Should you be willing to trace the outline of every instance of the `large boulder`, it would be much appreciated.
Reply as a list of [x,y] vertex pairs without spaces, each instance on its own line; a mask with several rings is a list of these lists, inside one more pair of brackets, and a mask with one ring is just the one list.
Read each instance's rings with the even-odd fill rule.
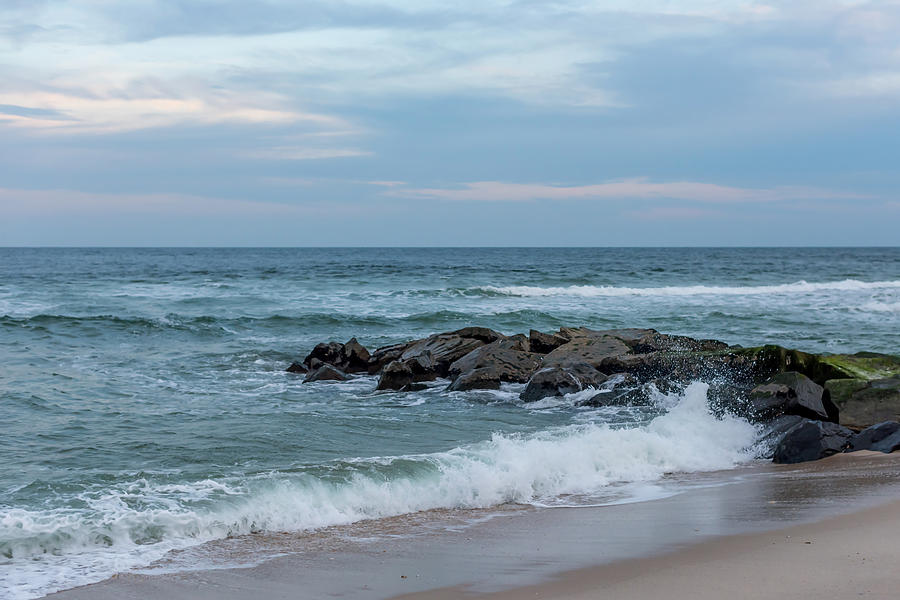
[[411,384],[427,381],[432,381],[437,378],[432,357],[428,351],[407,359],[393,361],[383,368],[376,388],[378,390],[397,390],[410,389]]
[[749,406],[751,415],[761,420],[767,420],[784,414],[795,415],[811,419],[838,423],[839,409],[831,402],[829,392],[806,376],[797,372],[784,372],[776,375],[763,385],[754,388],[750,393]]
[[309,367],[313,360],[317,360],[325,364],[335,365],[339,362],[343,345],[338,342],[332,341],[317,344],[309,354],[304,358],[302,362],[305,366]]
[[900,376],[869,381],[854,379],[831,380],[826,383],[826,389],[833,391],[833,396],[840,411],[840,423],[851,428],[860,429],[886,421],[900,421]]
[[297,374],[304,374],[308,372],[309,368],[301,363],[293,362],[287,367],[286,372]]
[[578,392],[589,387],[599,387],[608,377],[587,363],[573,363],[565,367],[556,366],[543,368],[534,373],[529,379],[525,388],[520,394],[520,399],[525,402],[533,402],[548,397],[563,396],[570,393]]
[[872,450],[890,453],[896,450],[900,449],[900,423],[891,421],[887,421],[869,427],[857,434],[851,439],[850,446],[850,450],[854,451],[861,450]]
[[348,377],[344,372],[331,365],[325,364],[311,371],[310,371],[304,379],[304,383],[308,382],[325,381],[344,381],[348,379]]
[[410,344],[401,353],[399,359],[405,361],[425,353],[430,353],[435,373],[441,377],[446,377],[451,364],[478,348],[490,343],[494,343],[506,338],[502,334],[486,328],[476,327],[468,327],[456,331],[436,334]]
[[582,403],[583,405],[601,407],[648,406],[653,406],[660,394],[669,394],[684,391],[669,379],[659,379],[641,384],[636,384],[636,379],[632,376],[625,375],[625,379],[610,390],[603,390]]
[[472,370],[463,373],[450,384],[447,389],[449,391],[464,391],[482,389],[486,389],[495,390],[500,388],[501,381],[496,371],[493,368],[487,367]]
[[337,363],[331,363],[348,373],[358,373],[367,372],[370,355],[369,351],[359,343],[355,336],[342,346]]
[[529,348],[531,352],[545,354],[550,352],[569,341],[569,339],[557,334],[551,334],[545,333],[532,329],[529,333]]
[[546,355],[543,360],[543,366],[565,366],[576,363],[586,363],[602,371],[603,360],[614,357],[630,353],[630,347],[618,338],[606,335],[594,336],[583,335],[578,337],[574,337],[569,341]]
[[775,450],[787,433],[799,424],[803,423],[807,420],[796,415],[782,415],[767,423],[761,431],[755,446],[758,451],[757,456],[760,458],[773,459]]
[[399,359],[403,353],[414,342],[410,342],[380,347],[370,353],[370,355],[367,366],[367,371],[371,376],[379,372],[389,363]]
[[809,420],[807,419],[794,426],[785,434],[777,445],[774,452],[773,461],[779,464],[790,464],[816,460],[844,451],[849,447],[853,432],[849,429],[835,423]]
[[523,335],[511,336],[477,348],[452,363],[447,370],[447,375],[454,380],[464,373],[478,369],[490,368],[500,381],[521,383],[526,382],[529,378],[540,366],[540,359],[538,355],[529,351],[529,340]]
[[316,345],[313,349],[304,359],[301,364],[309,370],[313,370],[323,364],[331,365],[346,373],[359,373],[367,371],[370,354],[354,337],[345,344],[333,341]]

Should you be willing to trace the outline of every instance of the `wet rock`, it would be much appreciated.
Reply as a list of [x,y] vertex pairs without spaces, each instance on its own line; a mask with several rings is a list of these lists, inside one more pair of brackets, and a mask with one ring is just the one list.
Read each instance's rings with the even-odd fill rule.
[[666,380],[659,380],[636,386],[615,389],[610,392],[600,392],[583,403],[583,405],[600,407],[607,406],[623,407],[628,406],[653,406],[660,394],[669,394],[679,389],[673,383]]
[[[728,348],[727,344],[718,340],[706,339],[698,339],[682,336],[663,334],[653,330],[613,330],[609,333],[618,337],[628,344],[636,354],[646,354],[654,352],[699,352],[720,351]],[[617,335],[617,331],[624,332]]]
[[840,410],[840,423],[846,426],[854,428],[863,428],[886,421],[900,421],[900,377],[893,377],[863,382],[854,379],[854,383],[840,382],[828,381],[826,387],[833,390],[839,385],[842,389],[837,404]]
[[829,392],[806,376],[797,372],[784,372],[775,376],[766,383],[753,389],[750,394],[750,414],[760,420],[766,420],[785,414],[790,414],[812,419],[838,423],[839,409],[831,402]]
[[308,372],[308,368],[302,364],[296,362],[292,362],[286,370],[288,372],[298,374],[303,374]]
[[525,402],[533,402],[548,397],[563,396],[567,394],[577,392],[589,387],[599,387],[608,377],[586,363],[573,363],[565,367],[556,366],[543,368],[534,373],[529,379],[525,388],[520,395],[520,399]]
[[334,365],[339,362],[343,345],[338,342],[332,341],[330,342],[317,344],[309,354],[302,361],[307,367],[311,367],[311,361],[318,359],[321,363]]
[[500,388],[501,381],[497,373],[493,368],[488,367],[471,370],[461,374],[447,388],[448,391],[464,391],[480,389],[484,389],[495,390]]
[[529,351],[529,340],[523,335],[517,335],[484,345],[468,353],[451,364],[448,369],[448,376],[454,380],[464,373],[485,368],[491,369],[494,374],[500,381],[524,383],[540,366],[539,355]]
[[414,342],[408,343],[396,344],[378,348],[370,353],[370,357],[367,364],[367,371],[371,376],[379,372],[389,363],[399,359],[405,350]]
[[570,340],[557,334],[548,334],[532,329],[529,333],[529,348],[531,352],[545,354],[550,352],[569,341]]
[[855,435],[851,440],[850,445],[850,450],[854,451],[861,450],[872,450],[890,453],[900,448],[900,423],[891,421],[887,421],[869,427]]
[[757,442],[758,453],[759,458],[773,459],[775,449],[780,443],[787,433],[797,425],[806,421],[804,418],[796,415],[782,415],[769,422],[762,431]]
[[349,340],[341,349],[337,363],[331,363],[348,373],[358,373],[367,372],[370,355],[369,351],[359,343],[355,337]]
[[385,366],[381,373],[376,390],[401,390],[410,384],[433,380],[437,378],[430,352],[426,351],[411,358],[403,360],[396,360]]
[[806,419],[788,430],[777,445],[773,455],[773,462],[780,464],[790,464],[816,460],[841,452],[848,448],[853,434],[851,430],[835,423],[822,421],[815,421]]
[[565,366],[575,363],[586,363],[602,371],[601,365],[605,359],[630,353],[630,348],[621,340],[615,337],[604,335],[594,337],[585,335],[581,337],[575,337],[565,344],[555,349],[544,357],[543,366]]
[[304,380],[304,383],[308,382],[323,381],[344,381],[349,379],[346,374],[332,365],[324,364],[324,365],[314,370],[309,372]]
[[346,373],[359,373],[367,371],[370,354],[354,337],[345,344],[332,341],[330,342],[317,344],[313,349],[304,359],[302,363],[309,370],[313,370],[325,364],[331,365]]
[[451,364],[478,348],[490,343],[494,343],[505,338],[502,334],[486,328],[476,327],[468,327],[456,331],[437,334],[412,343],[405,348],[400,356],[400,360],[407,360],[427,352],[431,355],[435,373],[441,377],[446,377]]

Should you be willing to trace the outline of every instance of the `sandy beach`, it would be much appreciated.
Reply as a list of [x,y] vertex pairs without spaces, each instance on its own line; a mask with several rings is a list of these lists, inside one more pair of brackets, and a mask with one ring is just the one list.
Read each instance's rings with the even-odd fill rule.
[[[123,574],[100,583],[47,596],[56,600],[171,599],[396,598],[411,600],[440,600],[454,598],[673,598],[892,598],[899,582],[900,547],[895,542],[900,525],[900,458],[867,452],[789,467],[760,464],[727,472],[692,477],[679,483],[686,491],[660,500],[592,508],[535,509],[522,507],[480,515],[481,522],[460,527],[459,515],[444,513],[336,528],[309,536],[255,537],[208,548],[208,555],[230,552],[233,560],[249,561],[267,547],[278,546],[281,555],[251,566],[166,572],[165,563],[158,573]],[[202,555],[195,552],[177,558],[185,568]]]
[[883,599],[896,598],[900,584],[900,545],[896,542],[900,529],[900,500],[889,504],[808,524],[754,534],[737,535],[706,542],[664,555],[626,561],[564,573],[545,583],[488,594],[470,593],[463,587],[399,596],[404,600],[449,600],[457,598],[473,598],[496,600],[518,600],[528,598],[567,600],[619,599],[630,600],[657,598],[704,600],[768,598],[838,600],[857,597]]

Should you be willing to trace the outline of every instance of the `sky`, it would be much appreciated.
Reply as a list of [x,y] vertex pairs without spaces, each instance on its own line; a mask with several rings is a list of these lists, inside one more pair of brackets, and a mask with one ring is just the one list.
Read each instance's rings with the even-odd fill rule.
[[437,0],[1,0],[0,5],[0,246],[786,246],[899,245],[900,229],[900,2],[833,0],[769,2],[698,0],[545,1]]

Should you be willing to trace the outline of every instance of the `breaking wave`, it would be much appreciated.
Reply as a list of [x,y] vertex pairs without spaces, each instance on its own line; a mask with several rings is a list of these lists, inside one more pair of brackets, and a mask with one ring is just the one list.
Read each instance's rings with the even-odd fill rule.
[[565,495],[598,495],[613,483],[655,481],[667,473],[724,469],[751,458],[756,428],[734,417],[716,418],[707,410],[707,384],[693,383],[673,401],[670,410],[641,427],[622,429],[594,423],[568,425],[528,435],[495,434],[489,440],[433,454],[353,459],[311,466],[294,473],[277,472],[244,477],[174,484],[145,477],[82,492],[72,506],[44,511],[4,508],[0,514],[0,570],[4,584],[23,598],[99,580],[116,572],[145,565],[170,551],[229,536],[260,532],[301,531],[440,508],[484,508],[508,503],[545,504]]
[[849,279],[841,281],[812,283],[803,281],[787,284],[751,286],[708,286],[704,285],[659,287],[647,288],[607,286],[577,285],[562,287],[513,286],[500,287],[494,286],[484,286],[478,289],[489,294],[526,297],[563,296],[588,297],[651,296],[700,296],[704,295],[727,296],[799,294],[821,291],[859,291],[900,289],[900,281],[882,281],[868,282]]

